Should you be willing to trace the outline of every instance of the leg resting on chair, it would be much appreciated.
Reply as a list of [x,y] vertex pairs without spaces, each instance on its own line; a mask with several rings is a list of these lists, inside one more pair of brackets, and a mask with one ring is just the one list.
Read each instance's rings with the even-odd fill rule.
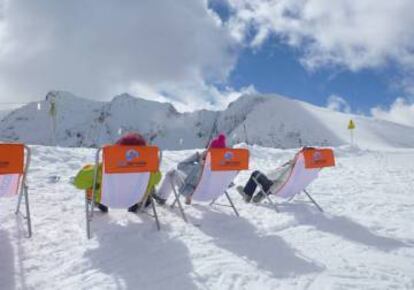
[[270,195],[270,192],[264,190],[264,189],[261,183],[259,183],[257,179],[254,177],[252,177],[253,180],[263,193],[264,193],[267,200],[271,205],[273,205],[277,213],[278,212],[279,214],[279,210],[276,203],[272,201],[269,195]]

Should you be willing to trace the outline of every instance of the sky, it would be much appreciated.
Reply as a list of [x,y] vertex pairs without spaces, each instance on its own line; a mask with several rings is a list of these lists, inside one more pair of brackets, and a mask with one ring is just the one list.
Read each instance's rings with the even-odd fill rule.
[[55,1],[51,0],[0,0],[0,110],[15,103],[24,103],[41,99],[51,90],[67,90],[79,96],[100,100],[109,100],[114,96],[125,92],[147,99],[172,102],[180,111],[188,111],[202,108],[221,109],[242,94],[249,93],[279,94],[343,112],[366,115],[414,126],[414,11],[414,0],[363,0],[359,1],[337,0],[149,0],[142,1],[126,0]]

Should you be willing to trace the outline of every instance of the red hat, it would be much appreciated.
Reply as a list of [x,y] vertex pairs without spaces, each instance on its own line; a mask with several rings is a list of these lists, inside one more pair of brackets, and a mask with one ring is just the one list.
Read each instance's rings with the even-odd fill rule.
[[225,135],[221,133],[214,139],[212,141],[210,145],[210,148],[225,148],[226,146],[226,139]]
[[125,133],[121,138],[117,140],[116,144],[119,145],[129,145],[146,146],[146,142],[144,138],[140,134],[136,133]]

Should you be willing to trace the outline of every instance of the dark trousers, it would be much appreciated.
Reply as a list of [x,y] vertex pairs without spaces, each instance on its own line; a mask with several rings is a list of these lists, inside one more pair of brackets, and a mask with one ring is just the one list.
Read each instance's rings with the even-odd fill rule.
[[263,188],[266,192],[268,191],[273,182],[267,178],[264,174],[259,171],[254,171],[250,177],[244,188],[244,193],[252,197],[257,187],[257,185],[253,178],[254,177],[257,181]]

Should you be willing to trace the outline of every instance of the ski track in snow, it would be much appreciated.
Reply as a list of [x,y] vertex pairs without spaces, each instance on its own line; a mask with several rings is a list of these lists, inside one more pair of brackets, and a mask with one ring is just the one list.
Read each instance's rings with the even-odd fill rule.
[[[29,175],[30,197],[34,235],[31,239],[25,238],[25,223],[13,214],[16,199],[2,199],[0,206],[0,289],[233,289],[414,289],[414,211],[414,197],[412,189],[414,182],[414,150],[370,151],[342,147],[337,149],[337,166],[323,171],[309,189],[326,212],[321,213],[301,195],[288,205],[284,202],[280,207],[281,213],[277,213],[266,203],[256,206],[244,203],[234,190],[229,190],[242,217],[236,218],[230,208],[202,205],[185,206],[191,224],[185,224],[178,212],[167,207],[158,207],[162,229],[158,233],[151,216],[130,214],[125,210],[110,210],[108,215],[97,213],[92,224],[93,238],[87,241],[85,230],[84,194],[70,185],[70,179],[82,165],[94,160],[94,150],[33,146],[33,157]],[[268,149],[253,145],[251,149],[251,168],[267,171],[293,156],[295,150]],[[163,158],[162,171],[167,171],[191,151],[166,151]],[[251,171],[246,171],[237,176],[236,183],[244,183]],[[56,175],[62,177],[54,184],[50,177]]]

